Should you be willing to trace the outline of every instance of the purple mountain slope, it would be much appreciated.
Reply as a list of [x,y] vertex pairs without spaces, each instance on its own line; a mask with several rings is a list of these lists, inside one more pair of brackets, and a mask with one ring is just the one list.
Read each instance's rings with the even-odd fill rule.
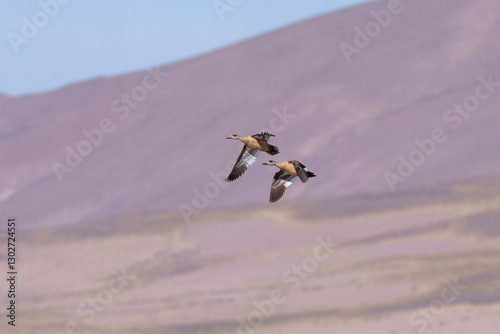
[[[156,212],[176,212],[181,203],[191,206],[197,190],[217,192],[206,209],[267,205],[270,185],[275,168],[260,165],[271,157],[264,152],[243,177],[221,188],[205,189],[213,180],[212,175],[227,176],[226,165],[235,161],[242,144],[224,139],[231,134],[249,135],[269,128],[277,135],[273,142],[282,151],[274,160],[299,160],[319,176],[306,183],[296,182],[277,205],[320,199],[332,199],[348,195],[391,192],[385,177],[390,176],[396,191],[421,187],[431,187],[438,182],[457,182],[467,179],[498,177],[500,173],[500,142],[498,133],[500,94],[500,45],[497,34],[500,29],[500,3],[496,1],[423,0],[403,3],[402,11],[364,47],[359,47],[348,63],[340,47],[343,42],[355,46],[355,26],[363,27],[375,18],[369,12],[387,9],[387,2],[377,2],[311,19],[199,57],[171,65],[113,78],[101,78],[42,94],[13,98],[0,97],[0,149],[1,163],[0,204],[2,210],[25,221],[27,227],[83,221],[111,215]],[[68,151],[91,152],[79,162],[74,156],[67,162]],[[400,156],[417,164],[413,171],[401,166]],[[81,143],[88,135],[95,142],[89,146]],[[419,148],[430,154],[413,153]],[[61,183],[53,168],[60,170]]]

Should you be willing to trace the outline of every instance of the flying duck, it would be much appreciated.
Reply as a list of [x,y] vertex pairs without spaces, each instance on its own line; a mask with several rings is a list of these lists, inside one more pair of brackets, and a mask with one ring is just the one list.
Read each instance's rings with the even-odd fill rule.
[[270,193],[270,197],[269,202],[273,203],[277,201],[284,195],[286,188],[290,186],[298,176],[304,184],[310,177],[316,177],[316,175],[308,170],[303,164],[295,160],[278,163],[272,160],[269,160],[262,165],[275,166],[281,169],[274,175]]
[[269,144],[269,141],[274,135],[267,132],[263,132],[252,136],[239,137],[241,136],[234,134],[225,139],[241,140],[244,144],[243,149],[238,157],[234,166],[228,177],[224,180],[227,182],[233,181],[239,178],[246,171],[249,166],[253,164],[261,151],[264,151],[272,155],[279,154],[279,149],[275,146]]

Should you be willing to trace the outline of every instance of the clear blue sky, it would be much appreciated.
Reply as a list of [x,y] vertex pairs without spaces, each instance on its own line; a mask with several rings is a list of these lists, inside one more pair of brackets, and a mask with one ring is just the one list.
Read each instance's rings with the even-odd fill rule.
[[[0,0],[0,93],[17,96],[52,90],[68,84],[83,81],[97,77],[118,75],[144,69],[149,66],[171,63],[197,55],[318,15],[369,1],[365,0],[315,0],[307,1],[283,0],[217,0],[224,3],[233,3],[232,10],[222,14],[222,21],[214,6],[214,0],[28,0],[19,1]],[[53,4],[42,10],[41,3]],[[32,23],[37,30],[29,29]],[[60,4],[57,9],[53,3]]]

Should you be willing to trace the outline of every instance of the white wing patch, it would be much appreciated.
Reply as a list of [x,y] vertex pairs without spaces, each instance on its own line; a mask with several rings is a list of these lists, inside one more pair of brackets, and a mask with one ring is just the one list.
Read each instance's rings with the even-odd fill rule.
[[260,152],[259,150],[248,148],[250,147],[247,147],[241,158],[240,162],[238,163],[244,163],[247,167],[255,163]]
[[282,185],[286,187],[287,188],[294,182],[297,177],[289,174],[285,174],[287,175],[275,181],[277,182],[273,183],[273,188],[277,188],[281,186]]

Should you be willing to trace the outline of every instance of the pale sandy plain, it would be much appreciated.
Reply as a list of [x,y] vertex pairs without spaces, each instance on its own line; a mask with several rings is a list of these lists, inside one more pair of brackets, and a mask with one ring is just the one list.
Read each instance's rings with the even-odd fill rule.
[[[2,333],[61,333],[71,321],[84,333],[238,333],[238,318],[248,318],[256,309],[254,302],[269,300],[272,290],[281,289],[285,297],[263,321],[262,325],[249,328],[243,333],[358,333],[362,334],[439,333],[469,334],[473,332],[494,333],[500,324],[500,182],[490,181],[481,185],[464,184],[442,187],[435,191],[416,190],[412,193],[398,193],[385,197],[371,196],[266,209],[229,212],[212,212],[200,215],[187,225],[178,215],[138,216],[59,228],[49,228],[25,234],[20,255],[21,270],[19,290],[23,299],[15,332],[1,323]],[[319,238],[326,240],[329,236],[336,245],[334,251],[325,261],[317,261],[317,267],[301,279],[298,285],[283,281],[282,276],[295,265],[302,266],[304,259],[313,257]],[[115,270],[124,271],[128,284],[109,299],[109,282]],[[92,320],[87,314],[79,315],[76,309],[89,298],[102,298]],[[446,292],[443,302],[442,291],[454,283],[459,288]],[[414,313],[429,315],[427,319]]]

